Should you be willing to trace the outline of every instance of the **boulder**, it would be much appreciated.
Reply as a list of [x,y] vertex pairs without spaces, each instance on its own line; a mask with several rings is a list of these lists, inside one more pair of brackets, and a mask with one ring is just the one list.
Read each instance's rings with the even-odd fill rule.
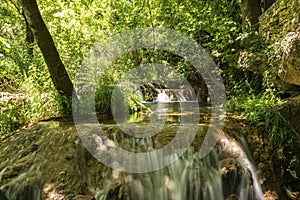
[[287,98],[278,108],[279,111],[283,117],[289,124],[292,128],[293,130],[291,131],[298,133],[299,135],[300,131],[300,95],[297,95],[299,96]]
[[280,79],[287,83],[296,85],[300,86],[300,28],[299,31],[294,32],[290,32],[287,34],[285,36],[281,43],[281,51],[278,53],[281,58],[281,59],[278,70],[278,75]]

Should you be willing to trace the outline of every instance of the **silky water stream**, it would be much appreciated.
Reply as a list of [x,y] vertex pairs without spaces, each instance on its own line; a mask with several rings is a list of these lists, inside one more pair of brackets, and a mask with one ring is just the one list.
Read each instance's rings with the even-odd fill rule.
[[[192,144],[182,156],[171,164],[163,168],[152,172],[142,173],[127,173],[114,170],[113,175],[110,180],[107,180],[107,187],[97,192],[96,196],[96,200],[118,199],[114,196],[122,194],[119,199],[144,200],[202,200],[218,200],[229,199],[252,200],[259,200],[264,199],[263,194],[255,166],[250,160],[247,146],[230,137],[221,131],[218,137],[216,146],[209,154],[202,159],[199,158],[199,150],[208,127],[208,123],[199,123],[198,126],[200,127]],[[155,111],[149,121],[149,114],[141,114],[138,116],[133,116],[127,121],[140,123],[140,127],[133,130],[131,125],[125,125],[131,127],[132,132],[139,132],[155,131],[157,127],[152,129],[142,128],[144,123],[146,126],[148,122],[163,122],[166,124],[156,137],[148,138],[142,138],[132,141],[131,137],[128,141],[115,133],[110,132],[118,146],[127,149],[132,148],[137,143],[142,144],[148,151],[162,147],[170,142],[178,130],[178,126],[184,127],[183,131],[191,131],[192,124],[188,123],[190,118],[198,117],[201,112],[201,122],[210,121],[210,107],[202,107],[196,112],[183,112],[186,111],[191,111],[194,105],[192,102],[178,103],[169,103],[162,101],[151,107]],[[139,160],[141,166],[147,165],[147,160]],[[180,123],[185,120],[184,124]]]
[[[86,138],[82,137],[80,141],[74,123],[64,122],[48,122],[40,123],[34,128],[19,133],[6,140],[1,145],[2,150],[0,168],[0,182],[1,198],[10,200],[69,199],[82,199],[112,200],[116,199],[137,200],[220,200],[226,199],[255,200],[264,199],[261,187],[254,163],[252,163],[246,146],[222,132],[218,135],[217,143],[211,152],[201,160],[199,156],[199,150],[205,136],[210,118],[210,107],[203,106],[195,112],[191,111],[194,103],[188,102],[169,103],[149,103],[152,113],[141,113],[129,116],[120,115],[119,125],[114,122],[99,121],[104,133],[114,145],[131,152],[146,152],[161,148],[171,142],[181,126],[181,131],[187,132],[194,130],[195,125],[188,123],[190,119],[199,118],[195,137],[189,148],[180,156],[175,154],[165,155],[165,160],[172,160],[169,165],[150,172],[140,173],[123,172],[119,169],[112,169],[105,166],[93,157],[80,142]],[[95,149],[101,147],[102,140],[97,136],[92,140]],[[139,160],[137,165],[146,166],[150,163],[146,160]],[[152,158],[151,163],[154,166],[161,161]],[[152,136],[150,137],[131,137],[140,134]],[[131,135],[124,134],[130,130]],[[153,135],[153,130],[158,133]],[[91,128],[95,124],[89,124]],[[136,123],[140,126],[132,126]]]

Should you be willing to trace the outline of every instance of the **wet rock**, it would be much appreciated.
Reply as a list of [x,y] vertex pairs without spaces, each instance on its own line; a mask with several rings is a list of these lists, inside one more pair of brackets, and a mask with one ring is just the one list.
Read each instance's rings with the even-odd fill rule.
[[224,131],[229,134],[233,137],[239,137],[243,136],[246,140],[249,146],[250,151],[257,166],[260,179],[260,183],[263,184],[265,189],[267,188],[273,191],[277,191],[279,195],[282,193],[281,188],[283,184],[282,179],[280,173],[279,163],[275,164],[274,158],[278,158],[281,157],[281,154],[276,147],[271,145],[269,140],[264,136],[268,134],[262,131],[266,130],[259,129],[249,124],[246,120],[241,118],[239,119],[235,117],[227,121],[224,127]]
[[269,191],[266,191],[264,195],[265,199],[266,200],[279,200],[278,194],[274,191],[267,190]]
[[237,187],[238,189],[241,180],[242,170],[237,160],[231,158],[227,158],[227,159],[222,160],[221,168],[222,174],[222,180],[224,185],[223,190],[225,196],[229,196],[225,199],[235,199],[235,194],[238,194]]

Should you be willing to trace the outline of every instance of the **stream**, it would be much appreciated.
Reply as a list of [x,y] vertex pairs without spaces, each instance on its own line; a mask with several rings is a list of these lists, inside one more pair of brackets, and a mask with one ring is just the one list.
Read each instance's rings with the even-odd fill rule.
[[[86,137],[78,134],[78,126],[72,121],[62,119],[40,122],[32,127],[18,131],[2,140],[0,146],[1,151],[0,158],[0,199],[19,200],[35,200],[44,199],[59,200],[67,199],[112,200],[116,199],[137,200],[179,200],[183,199],[192,200],[220,200],[225,199],[258,200],[264,199],[264,197],[257,172],[246,145],[229,136],[221,130],[214,130],[219,132],[217,143],[210,153],[203,158],[199,158],[199,151],[202,144],[211,119],[210,112],[210,107],[206,106],[195,107],[192,102],[169,103],[154,103],[147,105],[153,112],[142,112],[131,115],[119,115],[119,118],[114,120],[110,119],[100,120],[98,124],[90,124],[86,122],[82,122],[88,129]],[[185,133],[196,131],[190,146],[183,151],[181,155],[173,154],[164,154],[163,159],[170,163],[164,167],[160,166],[161,159],[152,158],[150,166],[158,166],[154,169],[146,172],[132,173],[129,169],[113,168],[108,167],[100,162],[97,153],[102,144],[97,134],[91,135],[88,132],[93,132],[93,127],[100,125],[103,133],[110,142],[110,146],[116,146],[135,153],[152,151],[163,147],[171,143],[179,130]],[[132,162],[140,168],[150,165],[148,160],[140,160]],[[132,161],[125,154],[120,164]],[[196,118],[196,128],[190,121],[195,122]],[[130,130],[131,135],[125,134]],[[155,129],[156,135],[151,134]],[[92,142],[84,141],[86,139]],[[105,151],[109,152],[106,147]]]

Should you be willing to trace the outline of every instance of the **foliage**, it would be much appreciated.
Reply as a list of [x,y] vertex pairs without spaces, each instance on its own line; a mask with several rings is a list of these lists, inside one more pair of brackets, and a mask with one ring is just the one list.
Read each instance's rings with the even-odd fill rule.
[[104,76],[100,77],[99,86],[97,90],[96,89],[95,100],[96,104],[95,107],[97,108],[95,108],[98,113],[110,113],[111,111],[110,103],[113,90],[113,84],[116,82],[110,79],[112,77],[108,77],[109,73],[108,75],[102,75]]
[[[254,32],[241,32],[241,18],[238,4],[239,0],[230,1],[226,0],[201,1],[191,0],[166,0],[162,1],[156,0],[110,0],[106,1],[94,0],[77,0],[67,1],[61,0],[55,1],[46,0],[37,2],[44,20],[53,38],[70,77],[74,81],[78,70],[92,48],[116,33],[137,28],[162,27],[176,30],[191,37],[202,45],[210,54],[220,68],[226,83],[229,96],[228,107],[230,112],[246,117],[250,122],[264,128],[264,132],[274,146],[279,146],[290,165],[290,175],[297,177],[297,165],[299,166],[299,156],[294,153],[293,141],[296,137],[289,125],[281,116],[275,107],[281,103],[280,95],[282,91],[274,85],[276,76],[270,68],[263,76],[257,74],[239,71],[235,68],[239,50],[242,50],[252,55],[249,59],[249,63],[255,65],[266,60],[271,68],[280,59],[280,52],[279,43],[271,45],[264,43],[260,35]],[[0,135],[9,133],[21,127],[45,118],[49,118],[59,115],[62,107],[67,104],[64,99],[60,98],[51,81],[49,73],[36,43],[29,44],[25,41],[26,33],[26,27],[25,20],[17,0],[0,0],[0,103],[1,107],[0,124]],[[98,113],[111,113],[111,107],[112,95],[116,84],[118,84],[124,74],[135,67],[151,63],[167,64],[174,67],[177,72],[184,75],[187,80],[194,80],[199,82],[197,72],[184,59],[170,53],[151,49],[133,51],[121,56],[107,69],[97,74],[99,79],[98,86],[95,95],[95,106]],[[127,104],[131,112],[139,111],[141,97],[133,91],[129,91],[121,100],[123,104]],[[19,96],[5,101],[4,94],[12,97]],[[32,48],[34,53],[29,53]]]
[[[274,83],[275,75],[267,70],[264,74],[263,80],[261,85],[257,86],[257,83],[250,82],[246,79],[238,83],[234,83],[236,87],[232,90],[231,98],[227,101],[229,112],[235,115],[242,115],[251,123],[259,128],[260,126],[262,132],[272,145],[274,149],[279,149],[280,155],[276,159],[283,161],[282,168],[285,169],[282,176],[287,173],[294,178],[299,180],[299,161],[299,156],[297,153],[297,142],[294,141],[299,139],[299,134],[294,131],[289,122],[285,120],[277,108],[282,102],[280,96],[281,92]],[[261,87],[261,90],[254,89],[255,87]]]
[[[102,42],[108,37],[122,31],[136,28],[157,27],[163,27],[173,29],[186,34],[197,41],[210,52],[220,66],[234,66],[238,44],[235,39],[240,31],[240,19],[238,6],[236,1],[217,0],[213,2],[205,1],[173,1],[169,0],[163,1],[125,1],[121,0],[111,1],[88,0],[56,1],[45,0],[38,3],[43,18],[53,38],[70,77],[74,82],[77,71],[91,48],[96,44]],[[52,85],[50,77],[41,54],[35,44],[25,44],[26,28],[21,8],[15,0],[1,1],[1,33],[0,44],[2,58],[1,65],[1,82],[5,81],[1,90],[13,93],[23,93],[39,97],[46,93],[55,100],[48,103],[52,113],[58,113],[60,106],[64,106],[64,101],[58,98]],[[108,71],[100,75],[99,85],[96,94],[96,110],[101,113],[106,113],[110,112],[111,95],[115,84],[122,75],[135,66],[153,62],[166,62],[173,66],[177,66],[175,70],[191,79],[196,77],[196,72],[186,63],[173,55],[167,55],[163,52],[137,50],[124,55],[110,67]],[[134,111],[139,108],[135,102],[137,96],[128,97],[129,109]],[[28,47],[35,49],[33,55],[28,54]],[[40,113],[40,118],[44,117],[46,113]],[[36,109],[32,109],[32,112],[41,112]],[[21,88],[21,84],[27,86]],[[7,87],[3,88],[6,83]]]
[[5,93],[10,95],[6,102],[5,98],[1,99],[1,107],[3,107],[0,112],[1,112],[0,117],[0,135],[10,133],[16,129],[31,124],[35,123],[36,121],[55,116],[58,114],[59,106],[56,99],[54,94],[44,92],[44,93],[34,91],[29,93],[27,89],[27,94],[25,95],[21,93],[17,95],[12,96],[10,93]]
[[[57,115],[59,107],[56,100],[55,91],[50,81],[49,73],[45,67],[43,59],[36,47],[32,44],[27,44],[25,38],[26,30],[23,17],[20,10],[21,10],[14,1],[1,1],[0,5],[1,9],[0,13],[1,17],[0,22],[0,31],[1,35],[0,40],[0,103],[1,107],[0,124],[0,135],[9,133],[18,128],[35,122],[44,118],[51,117]],[[33,47],[33,55],[29,54],[28,49]]]
[[[246,78],[241,82],[239,84],[235,84],[236,87],[232,89],[232,95],[228,101],[228,107],[230,111],[238,115],[241,114],[245,117],[251,122],[259,126],[263,126],[268,131],[267,136],[271,142],[275,145],[282,146],[283,139],[286,137],[288,126],[283,120],[279,112],[275,107],[281,103],[280,95],[280,91],[274,84],[274,75],[269,72],[271,71],[266,71],[264,74],[263,80],[261,85],[257,86],[256,83],[250,83]],[[260,92],[256,92],[260,89]]]

